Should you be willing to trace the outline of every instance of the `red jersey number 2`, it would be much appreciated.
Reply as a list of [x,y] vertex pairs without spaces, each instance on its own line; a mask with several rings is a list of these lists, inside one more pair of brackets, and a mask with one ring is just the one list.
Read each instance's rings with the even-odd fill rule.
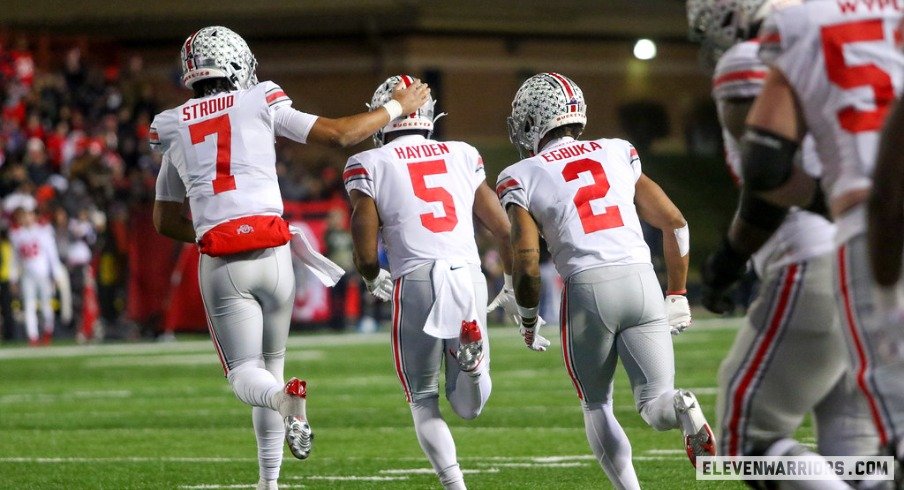
[[216,136],[216,176],[212,182],[214,194],[237,189],[234,176],[230,174],[231,168],[231,125],[228,113],[189,125],[189,131],[192,145],[202,144],[211,134]]
[[453,197],[447,190],[441,187],[427,187],[425,179],[427,175],[437,175],[447,173],[445,160],[434,160],[407,164],[414,192],[417,197],[426,202],[438,202],[442,204],[445,216],[437,217],[433,212],[420,214],[422,226],[435,233],[452,231],[458,223]]
[[594,213],[591,204],[592,200],[604,198],[609,193],[610,185],[601,162],[585,158],[567,163],[562,170],[562,174],[567,183],[577,179],[582,172],[589,172],[593,179],[593,183],[580,187],[573,198],[581,223],[586,234],[602,230],[620,227],[624,225],[620,211],[617,205],[605,207],[602,213]]

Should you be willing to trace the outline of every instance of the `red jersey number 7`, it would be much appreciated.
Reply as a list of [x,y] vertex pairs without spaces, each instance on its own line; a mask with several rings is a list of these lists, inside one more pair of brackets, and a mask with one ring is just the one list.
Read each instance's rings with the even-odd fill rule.
[[214,194],[237,189],[234,176],[230,174],[231,168],[231,125],[228,113],[223,115],[188,125],[192,145],[202,144],[210,135],[216,136],[216,175],[212,182]]

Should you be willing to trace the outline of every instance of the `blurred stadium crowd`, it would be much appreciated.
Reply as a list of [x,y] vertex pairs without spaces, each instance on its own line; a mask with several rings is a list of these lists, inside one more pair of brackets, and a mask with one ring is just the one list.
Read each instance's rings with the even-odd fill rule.
[[[75,336],[79,339],[149,337],[167,333],[165,313],[171,294],[174,268],[183,247],[155,232],[150,220],[159,161],[150,151],[147,139],[151,119],[163,107],[153,85],[142,76],[143,59],[135,54],[119,65],[96,64],[78,46],[56,54],[50,69],[37,68],[27,37],[17,37],[8,45],[0,45],[0,206],[2,213],[0,220],[0,305],[4,341],[23,340],[18,289],[10,280],[10,266],[14,255],[7,237],[16,208],[34,209],[41,220],[52,225],[60,257],[70,276],[74,315],[71,324],[58,326],[55,336]],[[287,153],[280,165],[284,196],[293,201],[343,199],[342,185],[336,167],[317,162],[326,171],[316,174],[286,164]]]
[[[156,233],[151,217],[159,160],[148,147],[149,121],[169,102],[143,74],[143,58],[133,54],[117,64],[101,63],[79,46],[55,52],[47,68],[38,67],[26,36],[17,36],[8,44],[0,43],[0,211],[0,323],[3,342],[24,341],[19,290],[9,272],[14,255],[7,235],[17,208],[34,210],[42,222],[52,225],[61,262],[68,272],[74,313],[72,322],[58,323],[53,336],[81,340],[152,338],[171,339],[173,330],[190,324],[188,330],[207,330],[198,297],[187,301],[178,292],[197,289],[195,277],[196,257],[194,251]],[[298,204],[296,218],[315,217],[323,226],[312,227],[327,255],[351,272],[351,240],[346,235],[347,213],[329,213],[333,210],[347,211],[346,198],[339,171],[345,160],[339,153],[308,151],[301,166],[291,164],[300,159],[295,146],[278,145],[277,169],[284,200]],[[338,331],[350,327],[373,329],[388,314],[361,295],[357,277],[352,272],[332,294],[316,321]],[[499,260],[492,251],[483,258],[489,281],[502,281]],[[176,284],[187,280],[183,290]],[[342,301],[344,308],[332,307]]]

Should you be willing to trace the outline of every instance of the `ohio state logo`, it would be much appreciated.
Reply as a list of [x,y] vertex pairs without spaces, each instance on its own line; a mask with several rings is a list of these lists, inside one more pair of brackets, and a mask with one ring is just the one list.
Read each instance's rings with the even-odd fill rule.
[[247,224],[243,224],[236,229],[237,234],[248,234],[253,233],[254,229],[251,225]]

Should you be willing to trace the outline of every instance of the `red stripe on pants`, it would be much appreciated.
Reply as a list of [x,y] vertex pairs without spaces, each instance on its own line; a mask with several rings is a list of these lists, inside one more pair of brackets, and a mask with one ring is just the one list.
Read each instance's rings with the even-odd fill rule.
[[401,307],[400,294],[402,287],[402,279],[400,278],[395,281],[393,296],[393,319],[391,339],[394,363],[396,371],[406,397],[406,401],[411,402],[411,396],[409,384],[407,382],[403,369],[403,364],[400,340],[401,318]]
[[746,416],[744,406],[752,387],[756,385],[757,376],[782,327],[794,289],[799,270],[799,264],[790,264],[787,269],[780,293],[773,309],[773,314],[768,323],[766,330],[760,338],[760,343],[756,348],[752,359],[743,373],[736,388],[731,395],[732,402],[728,425],[728,456],[740,455],[741,436],[740,429],[742,419]]
[[567,290],[568,288],[567,283],[563,286],[560,317],[560,332],[564,362],[566,368],[580,400],[584,400],[584,394],[579,382],[574,373],[573,364],[573,359],[570,347],[570,337],[567,326],[568,313],[567,296]]
[[838,251],[839,285],[844,307],[845,322],[851,336],[858,364],[856,371],[856,378],[858,386],[864,395],[869,405],[870,413],[877,430],[881,446],[885,446],[888,442],[888,435],[877,405],[876,396],[870,389],[867,380],[867,373],[870,369],[868,357],[861,338],[854,313],[853,299],[849,287],[849,280],[846,259],[847,246],[841,246]]

